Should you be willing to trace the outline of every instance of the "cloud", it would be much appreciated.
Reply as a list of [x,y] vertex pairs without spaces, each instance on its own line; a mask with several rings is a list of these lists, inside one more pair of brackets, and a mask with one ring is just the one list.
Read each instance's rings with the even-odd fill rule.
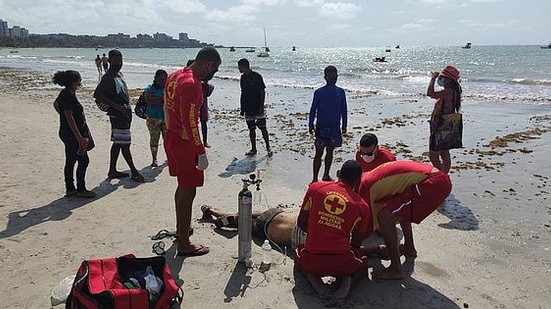
[[214,21],[224,23],[240,23],[254,21],[257,17],[252,14],[260,10],[257,6],[245,4],[237,5],[226,10],[214,10],[205,14],[205,19],[210,21]]
[[320,9],[320,15],[327,17],[337,18],[341,19],[345,19],[354,18],[356,14],[361,8],[361,7],[353,3],[335,2],[337,3],[324,3]]
[[178,13],[182,13],[187,14],[204,12],[206,11],[206,7],[201,1],[197,0],[181,0],[177,1],[169,0],[163,0],[159,2],[159,4],[166,7],[172,11]]
[[504,0],[470,0],[470,2],[477,3],[484,3],[497,2],[501,2]]
[[322,5],[324,2],[324,0],[295,0],[294,2],[300,7],[313,7]]

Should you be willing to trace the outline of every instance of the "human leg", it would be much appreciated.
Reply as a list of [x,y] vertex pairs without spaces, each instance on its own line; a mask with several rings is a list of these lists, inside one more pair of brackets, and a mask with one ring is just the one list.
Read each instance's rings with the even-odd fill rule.
[[429,150],[429,158],[430,160],[432,165],[436,168],[440,170],[443,170],[443,165],[440,159],[439,151],[431,150]]
[[256,154],[257,153],[256,142],[256,121],[253,119],[248,119],[247,121],[246,119],[247,126],[249,130],[249,134],[251,145],[251,150],[245,154],[251,156]]
[[379,222],[380,230],[383,236],[390,259],[391,263],[389,267],[377,271],[373,271],[372,276],[378,279],[403,279],[404,274],[400,259],[397,234],[395,225],[397,220],[387,209],[383,208],[378,214],[377,217]]
[[146,124],[150,134],[150,148],[152,156],[152,162],[151,166],[154,167],[158,166],[158,162],[157,157],[159,141],[161,133],[162,120],[151,119],[147,119]]
[[179,186],[175,195],[176,205],[176,214],[178,242],[178,255],[202,255],[208,253],[209,249],[207,246],[191,243],[190,236],[192,209],[193,202],[196,195],[196,187],[183,187]]
[[129,144],[127,144],[121,146],[121,151],[123,156],[131,171],[132,177],[132,179],[137,181],[139,182],[143,182],[143,177],[136,168],[133,162]]
[[87,153],[82,154],[84,155],[78,155],[77,158],[78,164],[76,173],[77,183],[77,191],[82,192],[86,191],[85,180],[86,171],[89,164],[89,158]]
[[110,152],[110,162],[108,176],[110,178],[116,178],[121,177],[122,173],[117,171],[117,163],[119,155],[121,148],[119,144],[113,143]]
[[208,130],[207,121],[203,121],[202,119],[201,124],[201,130],[203,139],[203,143],[205,147],[209,148],[210,146],[207,141],[208,140],[207,138]]
[[333,159],[333,155],[334,149],[336,147],[330,147],[328,146],[326,150],[325,161],[324,169],[324,173],[322,179],[322,180],[326,181],[330,181],[332,180],[330,176],[330,171]]
[[66,191],[66,195],[72,195],[76,193],[76,188],[75,188],[73,175],[74,171],[74,166],[77,161],[78,144],[70,141],[63,141],[65,148],[65,157],[64,176]]
[[315,149],[315,155],[313,161],[313,177],[312,182],[316,182],[318,181],[319,171],[321,167],[321,163],[323,154],[325,147],[323,146],[316,146]]
[[404,254],[406,256],[413,257],[417,257],[417,252],[414,245],[413,235],[411,222],[410,222],[406,220],[400,220],[400,226],[402,230],[404,237],[404,245],[399,247],[400,253]]
[[445,174],[449,174],[449,173],[451,166],[451,159],[450,155],[449,150],[441,150],[439,152],[442,164],[442,170]]

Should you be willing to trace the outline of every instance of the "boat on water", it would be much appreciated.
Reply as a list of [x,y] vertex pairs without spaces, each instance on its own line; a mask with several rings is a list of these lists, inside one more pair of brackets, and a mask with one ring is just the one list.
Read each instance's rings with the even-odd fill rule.
[[541,49],[551,49],[551,43],[550,43],[546,46],[540,46]]
[[294,45],[292,48],[292,51],[296,51],[296,47]]
[[395,48],[396,49],[400,49],[400,45],[396,45]]
[[386,57],[377,57],[372,61],[382,63],[387,62],[386,59]]
[[471,47],[471,43],[466,43],[466,45],[461,48],[463,49],[470,49]]
[[391,52],[391,47],[389,46],[387,46],[385,52]]
[[17,50],[12,50],[8,53],[14,54],[15,53],[19,53],[19,51]]
[[235,50],[236,50],[234,46],[231,46],[229,50],[231,52],[235,52]]
[[267,46],[266,33],[265,27],[263,28],[264,32],[264,51],[257,54],[258,57],[269,57],[269,54],[270,50]]
[[245,52],[249,53],[253,53],[257,51],[253,48],[249,48],[251,49],[246,49]]

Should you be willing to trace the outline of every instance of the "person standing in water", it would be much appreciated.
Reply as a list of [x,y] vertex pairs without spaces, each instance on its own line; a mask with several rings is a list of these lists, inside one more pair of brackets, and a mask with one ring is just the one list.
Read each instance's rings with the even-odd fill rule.
[[100,75],[102,74],[102,61],[99,55],[99,53],[95,59],[95,63],[98,71],[99,76]]
[[107,73],[109,65],[109,59],[104,52],[102,59],[101,57],[101,62],[103,66],[104,73]]
[[[446,66],[442,71],[433,73],[426,95],[436,100],[431,117],[430,124],[429,158],[433,166],[447,174],[448,174],[451,166],[451,161],[449,149],[444,149],[436,150],[435,147],[434,133],[440,124],[441,116],[455,113],[460,111],[462,90],[459,84],[459,72],[454,66]],[[434,91],[434,86],[435,82],[445,89],[438,91]]]

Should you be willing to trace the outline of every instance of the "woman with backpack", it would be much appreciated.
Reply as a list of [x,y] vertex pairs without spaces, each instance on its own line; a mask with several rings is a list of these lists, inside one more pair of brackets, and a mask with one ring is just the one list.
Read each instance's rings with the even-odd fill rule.
[[[430,124],[429,158],[433,166],[448,174],[451,166],[451,161],[449,149],[458,147],[446,145],[446,141],[438,140],[435,133],[443,124],[443,116],[452,114],[459,113],[461,106],[461,100],[462,90],[459,84],[459,72],[454,66],[446,66],[442,71],[433,73],[426,95],[436,100],[431,117]],[[445,89],[438,91],[434,91],[434,86],[435,82]],[[461,136],[453,136],[455,138],[461,139]],[[458,134],[458,130],[452,133]],[[452,136],[448,134],[448,138]]]
[[146,111],[146,124],[150,134],[150,148],[152,156],[152,162],[151,167],[158,167],[158,162],[157,157],[159,141],[161,134],[166,134],[166,125],[164,119],[164,90],[167,77],[167,72],[163,70],[157,70],[155,74],[154,81],[145,90],[145,100],[147,104]]
[[[60,123],[59,136],[65,146],[65,159],[64,176],[66,188],[66,196],[75,196],[89,198],[96,197],[95,193],[86,189],[85,181],[86,170],[90,161],[87,152],[93,147],[93,143],[86,121],[83,108],[76,96],[76,91],[81,85],[81,75],[76,71],[69,70],[67,71],[59,71],[53,75],[53,83],[65,87],[59,94],[54,104],[55,107],[60,116]],[[73,180],[74,166],[78,161],[78,165],[76,173],[77,183],[76,189]]]

